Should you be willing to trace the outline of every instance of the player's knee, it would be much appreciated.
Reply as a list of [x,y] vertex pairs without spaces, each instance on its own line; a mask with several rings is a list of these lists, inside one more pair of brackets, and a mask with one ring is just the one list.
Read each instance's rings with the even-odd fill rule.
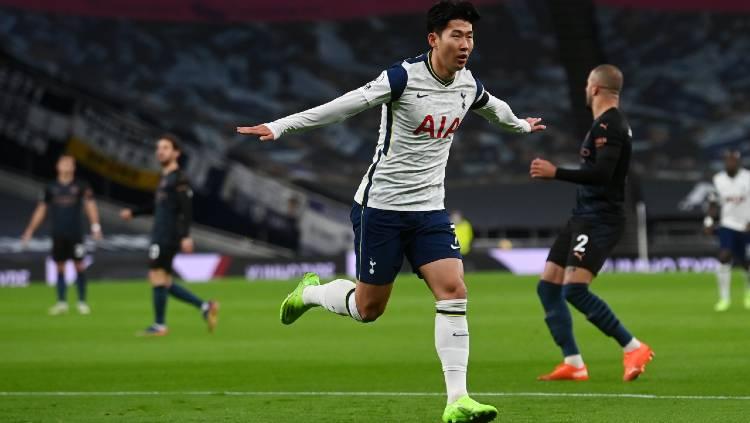
[[729,264],[731,261],[732,255],[731,257],[731,252],[726,250],[721,250],[718,255],[718,259],[721,264]]
[[463,299],[467,298],[467,289],[463,279],[462,279],[457,282],[449,286],[446,291],[446,299]]
[[165,273],[160,271],[151,271],[149,274],[149,280],[150,284],[154,287],[163,286],[169,286],[171,281]]

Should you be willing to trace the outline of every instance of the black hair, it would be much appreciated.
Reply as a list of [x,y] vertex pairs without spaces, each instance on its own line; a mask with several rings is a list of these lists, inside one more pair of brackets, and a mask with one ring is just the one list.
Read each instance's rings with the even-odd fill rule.
[[724,150],[722,156],[725,158],[733,157],[738,159],[741,158],[741,152],[739,149],[733,148],[729,148]]
[[448,0],[442,0],[430,8],[427,14],[427,30],[429,34],[433,32],[440,34],[447,26],[450,20],[459,19],[467,21],[472,24],[480,19],[480,15],[472,3],[468,1]]
[[179,141],[176,135],[175,135],[171,133],[165,133],[163,134],[157,138],[157,141],[164,140],[169,141],[172,146],[174,150],[182,152],[181,151],[181,149]]

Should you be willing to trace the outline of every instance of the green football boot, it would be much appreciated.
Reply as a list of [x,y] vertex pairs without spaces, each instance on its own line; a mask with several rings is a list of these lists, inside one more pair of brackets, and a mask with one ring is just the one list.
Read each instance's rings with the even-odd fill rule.
[[725,299],[722,299],[718,301],[714,307],[715,312],[723,312],[727,311],[730,307],[731,306],[731,302],[730,301]]
[[305,274],[300,282],[297,286],[285,299],[282,303],[280,309],[280,318],[282,323],[286,325],[290,325],[309,309],[313,307],[312,305],[306,305],[303,303],[302,294],[305,287],[310,286],[318,286],[320,283],[318,275],[310,272]]
[[442,419],[444,423],[483,423],[492,421],[498,416],[498,411],[494,406],[482,404],[472,399],[467,394],[454,402],[447,405],[443,414]]

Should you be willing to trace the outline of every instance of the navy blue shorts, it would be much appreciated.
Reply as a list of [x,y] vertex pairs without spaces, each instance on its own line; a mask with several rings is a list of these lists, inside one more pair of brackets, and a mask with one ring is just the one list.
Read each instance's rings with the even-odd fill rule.
[[55,262],[64,262],[68,260],[80,261],[83,260],[86,254],[86,249],[81,238],[73,238],[53,237],[52,257]]
[[748,242],[750,238],[746,232],[738,231],[724,227],[720,227],[717,232],[718,234],[721,250],[727,250],[731,252],[733,257],[736,261],[740,261],[740,264],[746,261]]
[[394,211],[371,208],[354,203],[350,216],[355,237],[354,241],[357,279],[368,284],[385,285],[393,282],[402,265],[405,256],[416,274],[421,276],[418,271],[421,266],[445,258],[462,258],[458,241],[446,210],[426,211]]
[[588,270],[596,276],[603,266],[606,260],[624,233],[624,220],[614,220],[610,221],[574,216],[568,222],[551,247],[547,260],[561,267],[580,267]]

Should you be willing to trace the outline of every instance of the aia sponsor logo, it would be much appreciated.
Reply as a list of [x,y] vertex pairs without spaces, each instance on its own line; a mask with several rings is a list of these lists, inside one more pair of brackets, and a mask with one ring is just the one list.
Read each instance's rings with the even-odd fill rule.
[[413,131],[414,136],[423,133],[428,134],[430,138],[446,138],[457,130],[460,124],[460,119],[455,117],[446,130],[447,116],[441,116],[439,128],[436,129],[436,125],[435,120],[432,115],[427,115],[417,129]]

